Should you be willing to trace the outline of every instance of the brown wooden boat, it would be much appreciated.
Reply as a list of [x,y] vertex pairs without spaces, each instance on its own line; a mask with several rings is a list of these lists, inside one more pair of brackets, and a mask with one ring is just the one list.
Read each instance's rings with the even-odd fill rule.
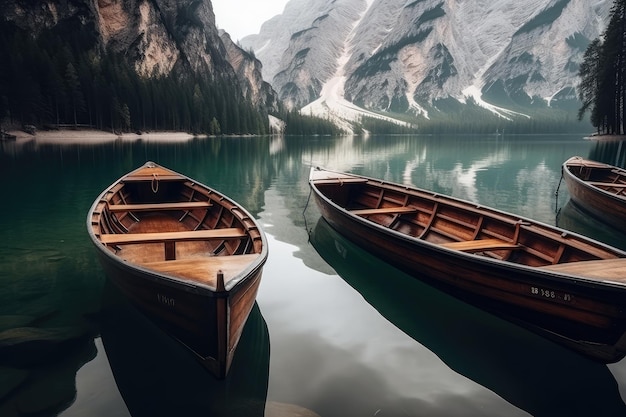
[[390,264],[483,308],[530,327],[540,327],[557,338],[575,346],[577,351],[604,362],[614,362],[626,356],[626,252],[571,232],[473,203],[408,186],[351,174],[312,168],[309,181],[314,197],[323,217],[340,233]]
[[577,157],[573,157],[564,162],[561,170],[572,201],[583,210],[604,222],[619,227],[626,231],[626,170],[606,164]]
[[268,250],[265,235],[255,220],[244,208],[218,192],[187,177],[148,161],[144,166],[122,177],[105,190],[94,202],[87,217],[87,228],[108,278],[142,311],[167,332],[189,348],[202,363],[218,378],[224,378],[228,371],[245,322],[254,304]]

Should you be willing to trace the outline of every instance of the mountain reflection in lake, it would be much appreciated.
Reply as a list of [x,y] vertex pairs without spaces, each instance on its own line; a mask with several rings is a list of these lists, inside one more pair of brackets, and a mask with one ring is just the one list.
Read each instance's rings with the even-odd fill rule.
[[[581,136],[443,137],[418,136],[209,138],[184,141],[119,140],[108,143],[48,143],[37,141],[0,142],[0,194],[5,196],[0,207],[0,415],[10,417],[28,414],[42,416],[239,415],[243,406],[247,415],[284,416],[553,416],[625,416],[626,360],[607,366],[593,363],[554,343],[439,292],[380,263],[318,225],[319,213],[312,203],[307,206],[309,166],[318,165],[413,185],[554,224],[558,207],[561,226],[616,245],[626,240],[575,210],[566,209],[568,198],[563,186],[555,200],[562,162],[571,156],[595,156],[614,163],[625,147],[582,140]],[[85,216],[95,197],[114,180],[150,159],[212,186],[245,206],[260,222],[269,237],[269,252],[247,341],[234,358],[245,370],[219,385],[186,351],[131,309],[101,310],[106,281],[85,231]],[[13,343],[45,348],[24,360],[6,354]]]

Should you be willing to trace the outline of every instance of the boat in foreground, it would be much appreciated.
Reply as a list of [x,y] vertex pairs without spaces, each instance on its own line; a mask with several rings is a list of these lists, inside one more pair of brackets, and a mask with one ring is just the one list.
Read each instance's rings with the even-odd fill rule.
[[576,156],[569,159],[563,163],[562,174],[572,200],[580,208],[608,224],[619,227],[623,230],[626,229],[626,170],[606,164],[581,158]]
[[585,355],[606,363],[618,361],[626,355],[626,252],[568,231],[473,203],[408,186],[352,174],[312,168],[309,181],[314,197],[322,215],[334,229],[381,259],[462,299],[548,336],[552,335]]
[[229,370],[242,330],[255,301],[268,251],[265,235],[253,217],[242,207],[222,194],[183,175],[149,162],[124,176],[109,187],[96,199],[88,213],[87,228],[102,265],[108,277],[134,305],[164,330],[182,343],[218,378],[224,378]]

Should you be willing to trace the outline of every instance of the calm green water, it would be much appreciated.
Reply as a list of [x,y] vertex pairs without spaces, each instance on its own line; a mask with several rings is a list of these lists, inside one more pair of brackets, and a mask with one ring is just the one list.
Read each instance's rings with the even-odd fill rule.
[[[358,416],[626,416],[626,361],[606,366],[594,363],[545,339],[441,293],[371,257],[330,229],[309,204],[308,173],[311,164],[350,171],[426,188],[564,227],[626,249],[626,237],[570,207],[564,183],[558,190],[561,162],[575,154],[624,166],[624,153],[620,142],[600,143],[583,140],[580,136],[461,137],[421,137],[395,136],[362,138],[216,138],[174,142],[122,141],[94,144],[46,144],[33,141],[0,143],[0,415],[124,416],[195,415],[270,416],[287,415]],[[86,213],[100,190],[147,160],[158,162],[228,194],[258,218],[268,234],[270,252],[255,310],[248,323],[229,379],[215,382],[187,352],[133,310],[105,280],[85,231]]]

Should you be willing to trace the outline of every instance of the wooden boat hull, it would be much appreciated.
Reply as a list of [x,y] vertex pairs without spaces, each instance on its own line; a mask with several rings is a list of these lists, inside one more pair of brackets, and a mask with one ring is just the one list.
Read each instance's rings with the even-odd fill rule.
[[563,164],[562,173],[572,201],[582,209],[602,221],[609,224],[626,230],[626,182],[626,170],[598,162],[586,160],[579,157],[574,157],[569,159]]
[[132,415],[235,415],[243,413],[247,416],[263,416],[267,395],[270,352],[270,342],[267,326],[256,302],[245,324],[233,363],[225,380],[218,380],[205,371],[184,348],[155,326],[127,302],[127,298],[109,281],[105,287],[103,299],[104,307],[99,317],[102,341],[116,384],[125,403]]
[[[99,260],[107,276],[134,305],[167,333],[189,348],[210,372],[220,379],[226,376],[232,362],[241,332],[255,301],[262,275],[262,267],[250,274],[243,284],[231,291],[220,294],[206,289],[164,279],[148,271],[142,271],[109,258],[102,252],[98,252]],[[220,335],[227,329],[226,337]]]
[[[153,170],[155,164],[147,164],[113,184],[98,197],[89,213],[87,225],[101,264],[107,276],[136,307],[167,333],[186,346],[203,365],[220,380],[227,375],[243,328],[254,304],[261,279],[263,266],[267,258],[267,245],[264,234],[248,213],[226,197],[184,176],[168,171],[169,180],[161,173],[161,195],[153,179],[145,175],[145,170]],[[178,194],[180,189],[200,200],[186,201],[172,201]],[[216,225],[225,222],[232,227],[207,228],[209,224]],[[139,181],[139,173],[147,179]]]
[[[537,324],[544,328],[554,329],[560,339],[570,339],[572,343],[594,345],[593,358],[606,362],[614,362],[626,356],[626,285],[595,280],[551,270],[555,266],[535,267],[451,249],[444,244],[431,242],[406,233],[399,225],[400,231],[381,225],[383,214],[375,214],[370,217],[356,214],[357,210],[346,209],[349,200],[360,192],[356,187],[357,181],[350,185],[350,175],[345,173],[340,186],[333,185],[326,174],[318,174],[312,169],[310,182],[315,200],[323,216],[335,230],[381,259],[460,298],[511,320]],[[359,177],[362,185],[372,189],[379,189],[396,196],[402,195],[406,206],[419,206],[427,201],[437,207],[423,222],[419,219],[420,213],[402,214],[413,227],[418,222],[424,223],[421,234],[429,233],[439,222],[451,219],[452,213],[467,214],[466,223],[474,214],[482,216],[481,224],[491,225],[492,230],[510,228],[511,235],[517,233],[523,250],[530,253],[530,241],[524,241],[525,235],[536,229],[541,232],[541,245],[548,247],[554,245],[554,253],[569,253],[571,249],[559,249],[548,232],[554,232],[556,240],[559,235],[579,241],[584,238],[568,232],[505,213],[480,207],[468,202],[434,194],[410,187]],[[618,249],[604,249],[618,260],[626,255]],[[605,246],[593,241],[594,250],[598,251]],[[599,353],[595,345],[603,345],[607,348]],[[495,248],[493,252],[504,253],[508,251]],[[376,222],[370,218],[379,216]]]

